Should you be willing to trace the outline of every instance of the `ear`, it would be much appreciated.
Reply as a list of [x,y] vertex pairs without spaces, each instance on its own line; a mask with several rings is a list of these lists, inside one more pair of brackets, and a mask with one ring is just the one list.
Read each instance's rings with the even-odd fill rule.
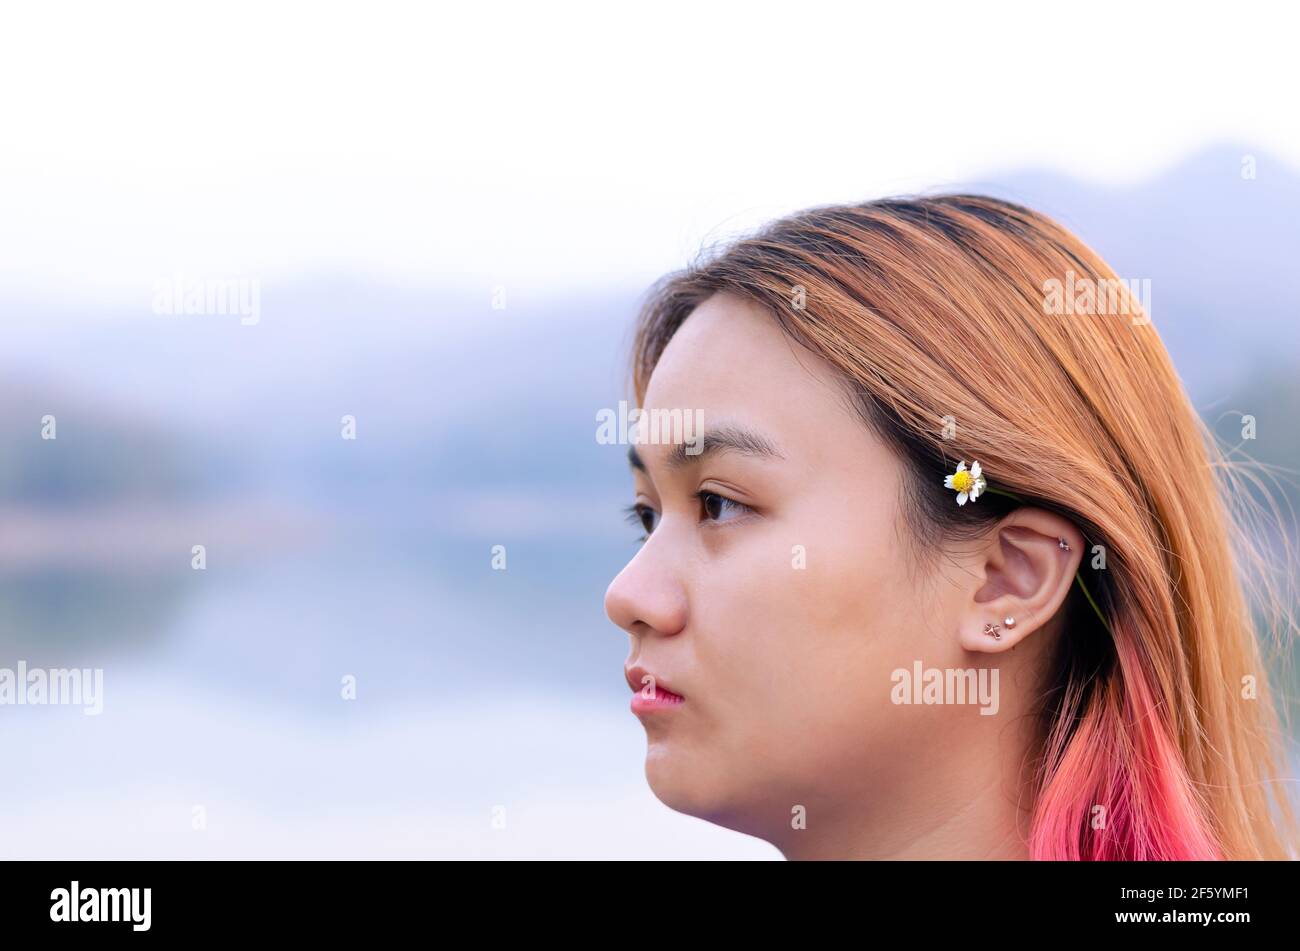
[[1071,521],[1041,508],[1023,507],[1003,518],[972,555],[974,574],[968,608],[961,613],[959,641],[964,650],[995,653],[1011,649],[1051,621],[1065,600],[1081,563],[1084,538]]

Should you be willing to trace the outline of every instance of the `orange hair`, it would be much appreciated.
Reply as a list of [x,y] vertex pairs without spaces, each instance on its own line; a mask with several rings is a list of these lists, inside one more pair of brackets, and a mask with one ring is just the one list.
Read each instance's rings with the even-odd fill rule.
[[[903,508],[918,540],[980,531],[1019,503],[992,495],[958,509],[940,480],[955,459],[979,459],[992,484],[1071,519],[1088,541],[1082,573],[1110,627],[1076,597],[1066,604],[1067,623],[1043,688],[1030,847],[1033,857],[1048,859],[1293,858],[1296,817],[1282,776],[1283,742],[1240,569],[1265,566],[1229,505],[1248,501],[1233,485],[1235,472],[1195,414],[1153,325],[1100,257],[1057,223],[1025,207],[981,196],[952,195],[816,208],[779,220],[657,283],[640,314],[633,354],[633,382],[638,404],[666,343],[696,306],[716,292],[731,292],[763,305],[789,336],[833,365],[858,397],[863,419],[898,451],[908,472]],[[1120,292],[1121,315],[1044,313],[1052,282],[1084,281]],[[1270,578],[1258,574],[1260,600],[1279,638],[1295,629]],[[1104,551],[1104,569],[1091,564]]]

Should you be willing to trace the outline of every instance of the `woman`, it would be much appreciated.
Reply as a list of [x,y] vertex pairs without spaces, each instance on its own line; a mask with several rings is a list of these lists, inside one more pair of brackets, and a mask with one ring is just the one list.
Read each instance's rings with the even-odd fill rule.
[[656,285],[640,317],[634,349],[633,385],[643,421],[675,412],[703,420],[703,439],[644,438],[630,452],[643,546],[607,589],[606,613],[631,636],[626,675],[648,739],[646,777],[655,795],[673,809],[765,839],[792,858],[1204,859],[1294,857],[1295,837],[1279,732],[1234,555],[1223,468],[1139,302],[1090,248],[1042,214],[992,198],[960,195],[818,208],[780,220]]

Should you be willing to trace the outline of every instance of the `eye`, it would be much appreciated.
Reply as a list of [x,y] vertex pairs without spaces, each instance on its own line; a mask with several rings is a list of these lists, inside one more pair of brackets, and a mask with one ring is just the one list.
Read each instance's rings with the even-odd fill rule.
[[644,541],[657,525],[659,513],[652,508],[641,503],[637,503],[626,507],[625,511],[627,521],[631,524],[640,526],[645,533],[639,540]]
[[701,502],[705,518],[712,521],[725,522],[753,511],[749,506],[719,494],[706,490],[702,490],[696,494]]

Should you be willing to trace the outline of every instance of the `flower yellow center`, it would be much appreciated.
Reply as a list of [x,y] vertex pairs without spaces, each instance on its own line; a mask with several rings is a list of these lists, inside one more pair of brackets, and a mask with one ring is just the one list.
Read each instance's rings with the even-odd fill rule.
[[968,492],[974,485],[974,479],[969,471],[961,471],[954,474],[953,479],[953,488],[959,492]]

